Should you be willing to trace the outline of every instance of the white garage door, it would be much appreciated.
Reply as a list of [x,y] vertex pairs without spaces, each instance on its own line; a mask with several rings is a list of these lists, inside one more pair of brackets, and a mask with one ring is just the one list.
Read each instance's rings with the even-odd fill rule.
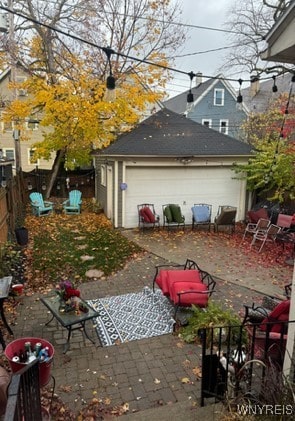
[[127,189],[125,192],[125,216],[124,227],[129,228],[138,226],[137,205],[143,203],[154,203],[156,212],[161,216],[161,226],[163,222],[162,205],[170,203],[176,203],[180,205],[187,224],[191,224],[191,208],[194,203],[205,203],[212,204],[212,217],[214,218],[217,212],[219,205],[229,205],[239,207],[241,202],[241,181],[232,179],[234,173],[228,168],[194,168],[190,167],[178,168],[132,168],[128,167],[126,170],[126,177]]

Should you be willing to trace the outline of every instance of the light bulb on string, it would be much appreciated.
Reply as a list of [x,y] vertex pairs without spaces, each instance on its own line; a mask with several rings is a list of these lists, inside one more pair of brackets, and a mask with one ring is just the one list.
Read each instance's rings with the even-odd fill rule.
[[109,64],[109,75],[106,80],[106,89],[104,97],[104,101],[109,102],[114,102],[116,98],[116,89],[115,91],[116,86],[115,79],[112,72],[111,59],[111,55],[115,52],[110,48],[108,47],[103,49],[107,56],[108,66]]
[[46,189],[46,184],[44,178],[41,186],[41,188],[44,192]]
[[241,88],[243,81],[244,80],[240,79],[238,81],[240,86],[239,87],[239,92],[237,98],[236,104],[236,108],[239,110],[242,110],[243,106],[242,105],[243,101],[243,97],[241,93]]
[[276,84],[276,76],[272,76],[273,80],[272,92],[275,93],[278,91],[278,88]]
[[29,180],[28,185],[27,187],[30,192],[33,188],[33,187],[30,181]]
[[5,176],[2,176],[1,185],[4,189],[5,188],[7,187],[7,183],[6,178]]
[[187,95],[187,104],[186,111],[188,112],[192,109],[194,101],[194,97],[192,91],[191,92],[192,86],[192,81],[195,75],[192,71],[188,74],[190,78],[190,87],[189,91]]

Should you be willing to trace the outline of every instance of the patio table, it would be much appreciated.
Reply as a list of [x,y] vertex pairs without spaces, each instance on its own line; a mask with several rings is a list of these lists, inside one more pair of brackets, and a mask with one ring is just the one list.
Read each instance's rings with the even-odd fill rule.
[[98,317],[99,313],[91,308],[87,302],[79,298],[78,300],[88,311],[86,312],[80,311],[77,313],[74,311],[67,312],[62,310],[60,304],[60,300],[58,296],[54,295],[54,296],[43,297],[39,300],[46,306],[52,315],[51,319],[45,324],[46,326],[55,318],[62,326],[68,330],[68,335],[66,344],[65,344],[63,353],[67,352],[69,348],[71,335],[73,330],[77,330],[82,328],[82,330],[85,335],[93,344],[95,343],[89,336],[87,332],[85,327],[86,321],[90,320],[96,317]]

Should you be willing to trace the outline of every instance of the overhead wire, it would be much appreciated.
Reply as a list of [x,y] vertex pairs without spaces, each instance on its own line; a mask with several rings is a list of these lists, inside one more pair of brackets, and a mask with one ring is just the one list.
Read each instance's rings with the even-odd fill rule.
[[[188,72],[158,63],[132,56],[116,51],[109,47],[104,47],[97,44],[91,41],[89,41],[78,36],[55,27],[51,25],[41,22],[38,20],[31,17],[25,15],[17,11],[12,10],[7,7],[0,5],[0,9],[1,9],[9,13],[30,21],[36,24],[61,34],[65,36],[73,39],[79,42],[81,42],[105,52],[107,54],[116,55],[130,60],[146,64],[160,68],[164,70],[170,71],[189,76],[193,73],[194,77],[196,74],[192,72]],[[220,79],[229,81],[234,82],[238,82],[238,80],[233,78],[211,76],[207,75],[203,75],[203,78],[210,79]],[[266,77],[259,80],[267,80],[271,79],[271,77]],[[243,82],[251,82],[251,78],[250,80],[244,79]]]
[[[232,30],[206,26],[192,24],[180,22],[170,21],[168,23],[171,25],[186,27],[193,29],[197,29],[214,31],[227,33],[238,34],[240,33],[237,31]],[[125,17],[129,17],[133,19],[136,17],[137,19],[146,20],[151,20],[151,18],[149,17],[140,16],[129,14],[121,13],[117,11],[116,10],[116,15]],[[75,5],[78,9],[85,10],[89,11],[89,7],[84,7],[80,5]],[[163,20],[152,18],[153,22],[163,23]],[[55,1],[51,0],[42,0],[47,3],[51,3],[55,5],[56,3]],[[113,12],[104,11],[104,13],[113,15]]]

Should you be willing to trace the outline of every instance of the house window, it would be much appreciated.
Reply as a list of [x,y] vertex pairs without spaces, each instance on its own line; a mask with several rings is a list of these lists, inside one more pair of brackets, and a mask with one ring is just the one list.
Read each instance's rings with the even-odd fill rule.
[[106,186],[106,169],[105,165],[101,165],[101,185]]
[[[21,97],[27,96],[27,90],[23,88],[19,87],[17,90],[17,94],[20,98]],[[26,81],[26,77],[21,76],[17,76],[16,79],[16,83],[21,85],[23,83]]]
[[4,148],[3,151],[3,155],[6,156],[7,160],[8,159],[14,160],[15,158],[15,153],[14,149],[8,149]]
[[228,134],[228,120],[220,120],[220,129],[219,131],[224,134]]
[[39,165],[39,160],[34,157],[34,155],[35,149],[28,149],[28,161],[29,165]]
[[210,119],[202,119],[202,125],[207,126],[205,127],[211,128],[212,126],[212,120]]
[[38,130],[39,126],[38,122],[29,121],[27,122],[26,123],[26,129],[31,130]]
[[224,104],[224,89],[216,89],[218,88],[214,89],[214,105],[217,106],[223,106]]
[[9,121],[3,121],[5,114],[6,113],[1,113],[1,120],[2,118],[1,124],[1,128],[2,132],[8,131],[11,132],[13,131],[13,122]]

